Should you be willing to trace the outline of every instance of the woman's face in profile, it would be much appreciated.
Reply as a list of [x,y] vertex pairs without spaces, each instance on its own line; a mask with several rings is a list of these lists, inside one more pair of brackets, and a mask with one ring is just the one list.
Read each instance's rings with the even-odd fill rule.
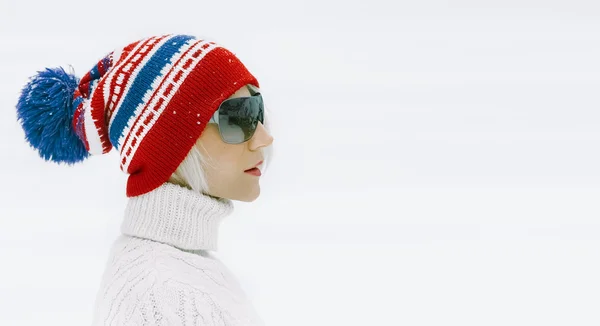
[[[229,144],[224,142],[219,133],[219,126],[214,123],[209,123],[196,143],[202,154],[206,159],[203,166],[209,189],[208,193],[213,196],[248,202],[255,200],[260,194],[259,175],[254,171],[248,171],[264,160],[263,149],[272,144],[273,138],[259,121],[255,134],[246,142],[239,144]],[[247,86],[243,86],[229,98],[248,97],[252,95]],[[257,167],[261,169],[262,164]]]

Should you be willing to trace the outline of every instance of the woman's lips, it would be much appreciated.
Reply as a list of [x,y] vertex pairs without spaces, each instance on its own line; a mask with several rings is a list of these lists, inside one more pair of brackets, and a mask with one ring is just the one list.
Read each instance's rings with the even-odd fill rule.
[[259,168],[257,167],[259,166],[264,162],[261,160],[252,168],[246,170],[243,172],[256,176],[261,176],[261,172]]
[[250,169],[243,172],[256,176],[261,176],[261,172],[260,169],[256,168],[251,168],[253,169]]

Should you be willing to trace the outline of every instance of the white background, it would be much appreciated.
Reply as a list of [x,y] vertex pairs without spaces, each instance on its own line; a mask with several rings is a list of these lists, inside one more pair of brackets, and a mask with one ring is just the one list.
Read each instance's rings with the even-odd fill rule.
[[233,50],[258,78],[272,114],[275,154],[273,163],[262,180],[263,195],[254,203],[236,203],[236,211],[222,223],[218,256],[234,271],[268,325],[598,325],[600,301],[600,152],[600,4],[596,1],[381,1],[260,1],[20,1],[0,0],[0,250],[0,325],[90,325],[94,299],[110,245],[118,234],[125,202],[126,175],[119,170],[115,151],[71,167],[45,162],[26,143],[14,109],[20,90],[30,75],[43,68],[72,65],[79,78],[110,50],[148,35],[176,32],[210,38]]

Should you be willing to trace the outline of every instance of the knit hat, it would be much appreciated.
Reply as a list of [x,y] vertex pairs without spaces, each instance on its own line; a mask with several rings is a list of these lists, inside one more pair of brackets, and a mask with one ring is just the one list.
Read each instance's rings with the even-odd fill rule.
[[259,87],[258,81],[232,52],[212,42],[185,35],[169,34],[144,38],[109,53],[80,79],[60,68],[48,68],[32,77],[23,89],[17,105],[18,118],[21,122],[27,140],[39,153],[42,158],[59,163],[74,164],[92,155],[108,153],[114,146],[120,153],[120,169],[128,175],[126,195],[130,198],[151,191],[167,181],[192,148],[221,102],[228,98],[244,85],[249,84]]

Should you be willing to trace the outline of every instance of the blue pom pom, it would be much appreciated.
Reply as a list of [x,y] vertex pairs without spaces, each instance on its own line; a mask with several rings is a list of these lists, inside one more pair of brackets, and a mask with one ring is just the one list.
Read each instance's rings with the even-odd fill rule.
[[17,108],[18,119],[21,123],[27,140],[32,146],[38,150],[40,155],[43,159],[61,163],[73,164],[82,161],[89,156],[84,144],[73,130],[72,123],[73,116],[76,108],[73,102],[73,96],[80,80],[76,76],[69,74],[62,68],[48,68],[44,71],[41,71],[31,78],[22,91],[18,101]]

